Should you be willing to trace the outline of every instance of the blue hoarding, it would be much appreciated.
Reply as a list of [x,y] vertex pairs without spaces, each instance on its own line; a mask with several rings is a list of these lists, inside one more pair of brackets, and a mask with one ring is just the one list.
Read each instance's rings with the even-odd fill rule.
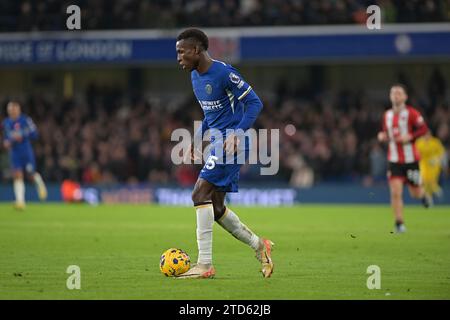
[[[440,24],[437,26],[419,27],[393,27],[382,30],[370,30],[360,27],[349,26],[328,28],[259,28],[255,30],[206,30],[210,38],[210,54],[217,59],[222,59],[232,63],[255,61],[266,61],[270,62],[285,61],[339,60],[362,59],[369,60],[373,59],[444,58],[450,59],[450,24]],[[175,63],[176,57],[175,46],[176,32],[147,33],[143,31],[107,32],[80,32],[0,34],[0,65],[67,64],[91,64],[114,63],[118,64],[137,63]]]
[[[306,203],[327,204],[380,204],[389,205],[390,201],[388,186],[384,184],[370,187],[363,187],[359,184],[345,183],[336,184],[330,183],[322,183],[307,189],[290,188],[286,185],[271,186],[249,185],[241,186],[238,193],[227,193],[227,201],[233,205],[252,206],[289,206]],[[90,202],[107,204],[122,203],[139,203],[143,204],[156,203],[161,205],[184,206],[193,206],[191,198],[192,188],[183,188],[175,186],[147,185],[131,185],[96,186],[83,186],[84,192]],[[0,202],[8,201],[13,202],[14,196],[12,185],[0,185]],[[59,184],[51,184],[48,187],[49,195],[48,202],[61,202],[62,198]],[[443,186],[444,196],[436,201],[436,205],[445,204],[450,205],[450,185]],[[26,192],[26,201],[38,201],[37,193],[33,185],[27,185]],[[405,192],[404,199],[407,204],[420,204],[420,201],[414,200]]]

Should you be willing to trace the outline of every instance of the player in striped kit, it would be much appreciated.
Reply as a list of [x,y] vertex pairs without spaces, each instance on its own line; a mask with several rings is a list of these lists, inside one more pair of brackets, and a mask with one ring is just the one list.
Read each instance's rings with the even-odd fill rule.
[[390,99],[393,107],[384,113],[382,125],[382,131],[378,133],[378,141],[388,143],[388,175],[391,198],[391,203],[395,218],[395,229],[397,233],[402,233],[406,231],[403,215],[403,185],[407,183],[410,195],[414,198],[422,200],[423,205],[427,208],[431,205],[431,200],[425,193],[422,184],[418,161],[419,161],[419,154],[414,144],[415,140],[427,132],[428,128],[420,112],[405,103],[408,99],[406,88],[401,84],[394,84],[390,90]]

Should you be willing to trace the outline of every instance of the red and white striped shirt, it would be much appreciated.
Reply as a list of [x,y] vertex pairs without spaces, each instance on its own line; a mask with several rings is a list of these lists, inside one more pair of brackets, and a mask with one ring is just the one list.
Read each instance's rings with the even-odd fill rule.
[[[404,163],[413,163],[419,161],[420,157],[414,143],[417,138],[425,134],[429,130],[420,112],[410,106],[407,106],[397,113],[395,113],[393,109],[390,109],[385,112],[383,119],[383,131],[387,133],[389,141],[388,150],[388,161],[390,162],[403,164]],[[398,141],[398,139],[406,134],[410,134],[413,138],[410,142],[404,143]]]

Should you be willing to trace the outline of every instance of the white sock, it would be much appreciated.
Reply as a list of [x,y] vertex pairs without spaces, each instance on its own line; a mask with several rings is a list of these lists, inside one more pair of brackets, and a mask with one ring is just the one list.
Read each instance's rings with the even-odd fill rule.
[[35,172],[33,175],[34,181],[38,190],[41,188],[44,188],[45,186],[44,182],[41,176],[38,172]]
[[234,237],[248,245],[256,251],[259,247],[259,237],[255,234],[244,224],[240,221],[238,216],[234,212],[228,208],[226,208],[224,215],[217,221],[222,227],[234,236]]
[[25,185],[23,179],[14,179],[13,186],[16,202],[16,203],[23,204],[25,203]]
[[204,204],[196,207],[197,222],[197,240],[199,253],[198,258],[198,264],[212,264],[212,236],[214,220],[214,215],[213,208],[212,204]]

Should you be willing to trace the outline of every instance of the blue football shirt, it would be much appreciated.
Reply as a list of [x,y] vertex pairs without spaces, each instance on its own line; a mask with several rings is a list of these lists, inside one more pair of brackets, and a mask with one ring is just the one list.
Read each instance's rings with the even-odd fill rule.
[[[194,93],[204,113],[204,118],[201,129],[203,135],[207,129],[215,129],[220,131],[219,138],[223,139],[229,129],[241,129],[245,131],[251,127],[262,108],[262,103],[252,88],[242,77],[237,70],[230,65],[214,59],[212,64],[207,71],[201,74],[194,69],[191,73],[191,78]],[[212,132],[211,140],[215,146],[210,150],[210,155],[199,176],[216,186],[222,192],[238,192],[239,171],[242,164],[239,159],[245,160],[248,156],[248,149],[250,144],[247,136],[243,147],[229,159],[221,152],[222,146]]]
[[[245,111],[245,107],[242,101],[246,96],[253,92],[251,87],[242,77],[237,70],[230,65],[220,61],[214,60],[212,64],[206,72],[201,74],[194,69],[191,73],[191,79],[194,93],[204,113],[207,128],[218,129],[224,136],[227,129],[237,129],[243,117]],[[249,128],[242,128],[244,131]]]
[[[12,154],[19,155],[32,153],[32,149],[31,140],[37,138],[37,129],[34,123],[31,118],[23,114],[16,119],[7,118],[3,121],[4,139],[11,143],[11,150]],[[21,136],[22,140],[20,142],[14,139]]]

